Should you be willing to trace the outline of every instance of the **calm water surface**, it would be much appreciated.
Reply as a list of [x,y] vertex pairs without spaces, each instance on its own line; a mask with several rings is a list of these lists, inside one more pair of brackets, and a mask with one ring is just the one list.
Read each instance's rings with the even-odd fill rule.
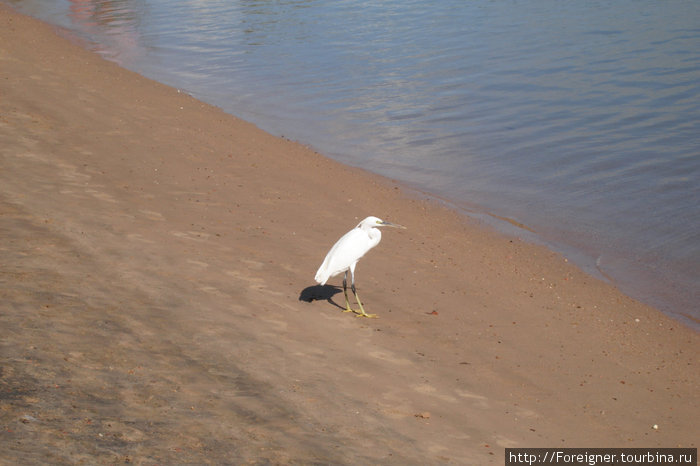
[[490,214],[524,224],[537,234],[518,232],[566,254],[590,272],[611,277],[624,291],[700,328],[700,12],[700,1],[479,1],[447,0],[439,2],[399,0],[370,1],[96,0],[5,0],[21,11],[65,27],[89,41],[102,54],[137,72],[187,91],[269,131],[308,143],[327,155],[391,177],[449,200],[456,206],[488,219]]

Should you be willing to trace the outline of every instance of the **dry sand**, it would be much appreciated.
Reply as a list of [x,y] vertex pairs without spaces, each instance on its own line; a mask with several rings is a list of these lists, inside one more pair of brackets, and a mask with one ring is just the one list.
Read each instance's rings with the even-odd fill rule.
[[[0,462],[10,464],[87,463],[181,464],[186,463],[503,464],[504,447],[697,447],[699,409],[699,334],[583,273],[553,252],[499,234],[389,180],[338,164],[299,144],[273,136],[173,89],[125,70],[59,37],[50,26],[0,8]],[[386,230],[383,242],[358,265],[358,288],[367,310],[381,318],[365,319],[341,312],[342,293],[337,286],[314,287],[313,275],[333,241],[369,214],[408,226],[408,230]]]

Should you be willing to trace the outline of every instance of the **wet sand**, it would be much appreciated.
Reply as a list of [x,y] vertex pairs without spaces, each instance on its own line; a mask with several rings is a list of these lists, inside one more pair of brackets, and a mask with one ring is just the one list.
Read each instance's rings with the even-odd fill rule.
[[[697,447],[700,381],[697,365],[700,343],[697,333],[578,270],[557,254],[494,231],[388,179],[336,163],[298,143],[278,138],[173,89],[124,70],[64,39],[49,26],[0,7],[0,439],[0,461],[9,464],[185,464],[503,464],[504,447]],[[312,279],[332,242],[369,214],[407,226],[407,230],[385,230],[383,241],[357,267],[358,290],[368,312],[378,313],[378,320],[344,314],[340,276],[321,289]]]

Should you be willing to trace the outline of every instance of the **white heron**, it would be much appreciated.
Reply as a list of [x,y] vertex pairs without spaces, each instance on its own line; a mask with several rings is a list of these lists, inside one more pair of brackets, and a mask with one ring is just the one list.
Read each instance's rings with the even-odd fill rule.
[[[378,245],[381,239],[381,233],[378,227],[385,227],[406,228],[400,225],[384,221],[374,216],[370,216],[361,221],[356,227],[345,234],[335,243],[326,256],[315,276],[316,282],[321,285],[325,285],[329,278],[345,273],[343,280],[343,288],[346,304],[346,312],[355,312],[358,316],[371,317],[377,317],[373,314],[366,314],[355,288],[354,273],[357,262],[371,249]],[[347,289],[347,280],[348,270],[351,275],[351,288],[359,307],[359,312],[351,309],[348,298]]]

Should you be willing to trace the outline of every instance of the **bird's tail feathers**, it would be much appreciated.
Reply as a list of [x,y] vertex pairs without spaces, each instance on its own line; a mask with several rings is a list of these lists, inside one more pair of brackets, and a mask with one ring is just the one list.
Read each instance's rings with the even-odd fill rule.
[[327,281],[330,277],[326,274],[320,270],[316,272],[315,279],[315,280],[319,285],[324,286]]

